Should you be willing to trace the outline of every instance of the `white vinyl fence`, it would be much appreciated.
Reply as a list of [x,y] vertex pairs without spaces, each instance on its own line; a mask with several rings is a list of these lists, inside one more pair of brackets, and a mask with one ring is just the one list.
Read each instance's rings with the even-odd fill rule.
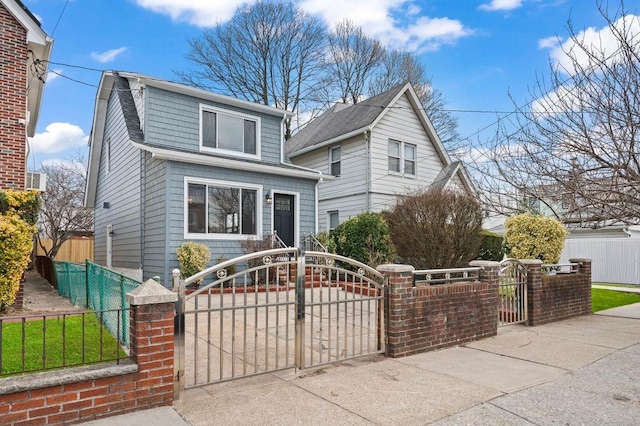
[[587,258],[592,259],[592,281],[631,284],[640,284],[640,238],[599,238],[586,238],[566,239],[560,262],[564,263],[573,258]]

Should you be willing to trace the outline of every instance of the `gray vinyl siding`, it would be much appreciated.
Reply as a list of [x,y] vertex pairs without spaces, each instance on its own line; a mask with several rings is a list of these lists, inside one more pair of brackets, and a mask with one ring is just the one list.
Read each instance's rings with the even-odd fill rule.
[[323,181],[319,186],[318,192],[319,206],[319,232],[327,231],[327,211],[334,210],[340,210],[339,218],[341,222],[360,213],[367,211],[367,154],[365,141],[363,136],[358,136],[348,140],[326,147],[319,149],[295,158],[295,164],[321,171],[325,174],[330,175],[329,156],[329,150],[337,146],[341,146],[341,175],[332,180]]
[[[299,237],[309,233],[315,232],[315,180],[279,176],[169,161],[167,165],[168,174],[167,201],[168,210],[167,221],[167,227],[168,233],[166,247],[167,262],[162,275],[163,283],[169,282],[171,270],[179,267],[176,255],[177,248],[186,241],[184,234],[184,177],[222,181],[238,184],[258,185],[262,187],[262,197],[258,200],[261,207],[260,213],[262,217],[262,235],[272,231],[272,207],[264,202],[264,197],[269,191],[298,193],[299,201],[299,210],[297,214],[299,222]],[[198,239],[190,240],[208,245],[211,253],[211,260],[208,266],[214,265],[220,256],[230,259],[244,254],[235,240],[206,239]],[[145,260],[145,275],[148,273]]]
[[261,162],[269,164],[280,164],[281,118],[253,111],[208,101],[189,96],[152,87],[146,87],[147,107],[145,113],[145,133],[146,143],[171,149],[176,149],[184,151],[199,152],[199,130],[200,104],[258,117],[260,118],[260,136]]
[[351,195],[344,197],[335,198],[319,202],[318,213],[319,218],[318,229],[319,232],[323,232],[328,231],[329,219],[329,211],[338,211],[340,224],[366,211],[365,207],[366,203],[366,194],[359,194],[357,195]]
[[157,276],[162,277],[165,273],[167,237],[166,206],[167,182],[167,162],[163,160],[153,159],[150,153],[144,153],[145,164],[144,173],[145,184],[144,203],[145,224],[144,231],[144,255],[143,276],[144,280]]
[[[141,239],[140,164],[141,154],[139,150],[133,147],[129,140],[123,114],[117,98],[116,92],[113,92],[108,104],[105,128],[96,194],[96,202],[94,214],[95,222],[95,259],[97,263],[106,264],[106,230],[108,223],[113,225],[112,265],[116,267],[137,269],[141,267]],[[106,152],[108,139],[110,142],[110,171],[106,172]],[[102,207],[105,202],[109,202],[109,208]]]
[[[383,117],[375,127],[372,133],[372,192],[390,195],[398,195],[415,192],[428,186],[433,182],[442,169],[443,164],[417,115],[412,108],[406,96],[404,94]],[[417,146],[417,167],[416,177],[389,174],[388,165],[388,144],[390,138],[399,141],[412,144]]]

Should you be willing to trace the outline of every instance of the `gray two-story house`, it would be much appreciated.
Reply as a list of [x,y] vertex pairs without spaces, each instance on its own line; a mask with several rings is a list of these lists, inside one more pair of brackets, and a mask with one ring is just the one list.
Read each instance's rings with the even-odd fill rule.
[[283,154],[283,123],[289,112],[134,73],[110,71],[103,73],[97,93],[90,144],[89,171],[85,204],[95,209],[95,262],[140,279],[160,276],[164,286],[170,286],[170,271],[178,266],[176,249],[187,240],[207,244],[212,254],[211,266],[221,255],[228,259],[242,255],[239,240],[260,237],[275,231],[288,246],[297,246],[303,234],[316,232],[317,185],[323,178],[322,173],[286,163]]

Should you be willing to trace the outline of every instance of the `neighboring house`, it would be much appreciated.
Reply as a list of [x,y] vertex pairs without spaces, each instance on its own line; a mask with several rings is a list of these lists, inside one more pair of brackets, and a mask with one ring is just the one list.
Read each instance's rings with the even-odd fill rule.
[[20,0],[0,0],[0,106],[0,179],[0,189],[24,190],[26,186],[26,168],[28,153],[28,138],[34,135],[42,98],[47,67],[53,41],[41,28],[40,23]]
[[286,151],[291,163],[319,170],[334,176],[335,180],[323,182],[319,187],[319,231],[332,230],[340,223],[363,212],[376,212],[392,208],[398,195],[410,194],[427,188],[456,189],[474,193],[474,188],[461,163],[451,160],[410,84],[403,84],[355,105],[337,104],[311,122],[286,142]]
[[178,267],[176,249],[187,240],[207,244],[212,253],[211,266],[222,256],[229,259],[242,254],[238,241],[262,236],[275,231],[287,245],[297,246],[302,235],[316,231],[316,192],[322,173],[283,163],[283,123],[289,112],[134,73],[109,71],[102,74],[97,94],[90,145],[89,171],[85,205],[95,209],[95,261],[144,280],[159,275],[164,286],[170,286],[170,271]]

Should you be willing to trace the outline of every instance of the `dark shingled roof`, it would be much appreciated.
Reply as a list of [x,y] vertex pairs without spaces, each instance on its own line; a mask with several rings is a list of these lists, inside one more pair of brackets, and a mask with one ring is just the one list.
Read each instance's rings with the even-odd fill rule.
[[285,149],[287,156],[294,154],[298,151],[365,127],[371,125],[382,113],[390,103],[407,85],[400,84],[387,91],[358,103],[354,105],[336,104],[320,116],[313,120],[286,142]]
[[137,143],[144,143],[144,135],[141,129],[140,122],[128,79],[122,77],[116,72],[114,72],[114,89],[116,91],[123,113],[129,137],[130,140]]

